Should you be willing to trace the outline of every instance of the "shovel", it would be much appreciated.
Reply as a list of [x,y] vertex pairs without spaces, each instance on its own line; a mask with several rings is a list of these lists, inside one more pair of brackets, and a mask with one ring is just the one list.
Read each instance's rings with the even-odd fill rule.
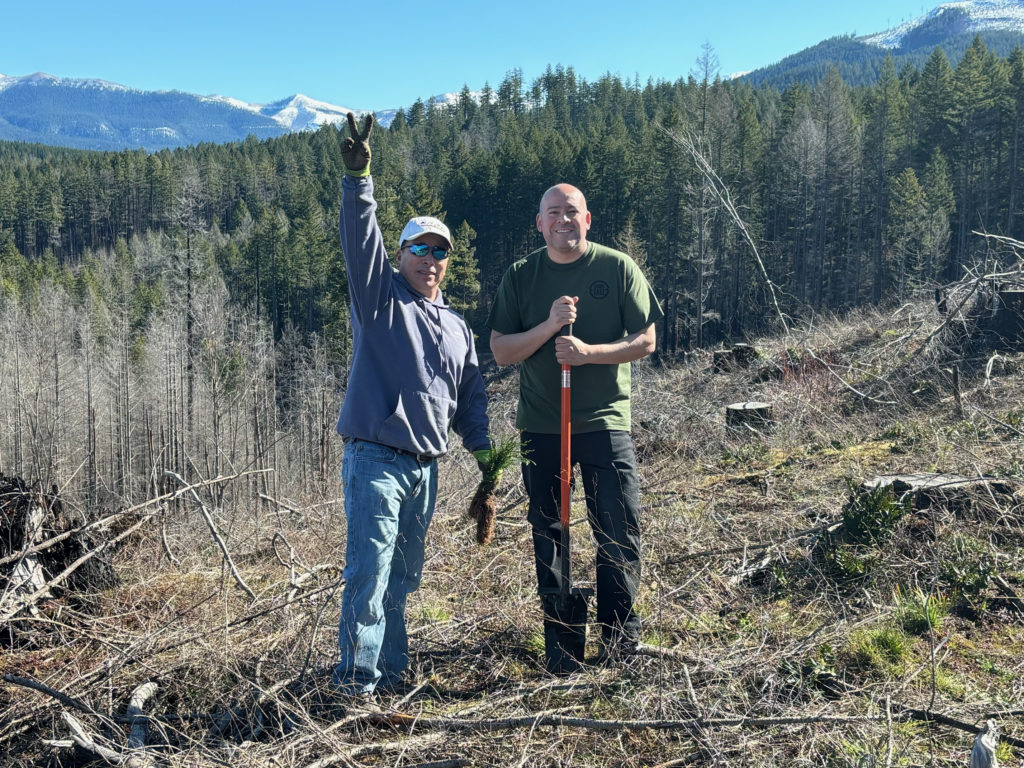
[[[560,532],[561,536],[560,585],[558,594],[553,596],[553,614],[545,623],[545,642],[547,669],[553,673],[564,674],[577,670],[584,659],[588,601],[594,590],[587,588],[576,588],[572,586],[570,561],[570,506],[572,471],[571,454],[571,365],[563,364],[561,370],[561,467]],[[571,324],[563,328],[562,335],[572,336]]]

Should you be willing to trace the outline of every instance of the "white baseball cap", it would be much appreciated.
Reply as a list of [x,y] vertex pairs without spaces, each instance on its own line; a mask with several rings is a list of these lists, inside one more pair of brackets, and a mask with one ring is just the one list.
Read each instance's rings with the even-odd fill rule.
[[410,219],[401,232],[399,248],[403,247],[407,241],[413,241],[425,234],[431,233],[441,236],[445,240],[448,250],[452,250],[452,242],[450,232],[446,225],[438,219],[430,216],[420,216]]

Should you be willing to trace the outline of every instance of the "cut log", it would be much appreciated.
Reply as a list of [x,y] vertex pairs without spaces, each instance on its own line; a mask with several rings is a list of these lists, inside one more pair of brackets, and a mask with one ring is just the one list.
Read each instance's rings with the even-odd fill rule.
[[773,416],[773,408],[771,404],[758,401],[745,401],[727,405],[725,411],[726,424],[730,429],[763,431],[772,427],[774,423]]
[[914,509],[922,509],[939,504],[956,513],[968,513],[981,507],[990,508],[997,502],[1005,501],[1012,497],[1016,489],[1014,484],[1004,478],[978,477],[974,478],[950,474],[930,473],[909,473],[911,474],[879,475],[864,481],[859,488],[862,493],[890,487],[895,498],[901,500],[909,498]]

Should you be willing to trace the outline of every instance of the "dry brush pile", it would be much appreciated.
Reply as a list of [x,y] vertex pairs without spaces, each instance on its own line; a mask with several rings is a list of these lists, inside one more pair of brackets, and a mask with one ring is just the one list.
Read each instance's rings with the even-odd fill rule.
[[[1018,484],[1024,477],[1024,354],[1009,351],[968,361],[937,349],[929,335],[943,320],[925,305],[822,322],[755,343],[757,358],[738,370],[716,375],[708,352],[667,370],[643,364],[635,369],[634,433],[639,454],[645,523],[645,569],[639,604],[646,625],[641,653],[566,679],[543,673],[543,644],[522,484],[508,474],[498,490],[494,541],[482,548],[465,510],[479,478],[472,457],[457,449],[445,462],[422,588],[409,599],[412,663],[408,689],[354,705],[330,690],[344,548],[344,516],[339,494],[217,505],[213,482],[175,482],[163,497],[130,510],[137,528],[120,540],[114,563],[120,585],[49,598],[8,620],[0,666],[0,749],[15,766],[94,764],[196,766],[387,766],[966,765],[976,729],[990,716],[1001,726],[1000,758],[1013,765],[1024,734],[1024,541]],[[992,478],[964,500],[858,487],[876,475],[917,472]],[[724,425],[724,405],[746,399],[771,403],[774,428],[730,430]],[[490,378],[492,417],[499,433],[511,432],[516,378],[504,371]],[[585,523],[573,527],[579,580],[588,580],[593,549]],[[123,510],[81,510],[82,524]]]

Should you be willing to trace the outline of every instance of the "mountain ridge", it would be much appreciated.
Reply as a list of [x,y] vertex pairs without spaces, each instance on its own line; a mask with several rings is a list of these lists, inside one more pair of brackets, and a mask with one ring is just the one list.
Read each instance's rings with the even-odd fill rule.
[[942,47],[954,67],[975,37],[980,36],[987,47],[1000,56],[1006,57],[1017,45],[1024,45],[1024,0],[956,0],[938,6],[923,15],[885,31],[864,35],[837,35],[783,58],[779,61],[743,74],[737,77],[757,87],[765,86],[783,90],[798,81],[813,85],[822,79],[830,66],[834,64],[848,86],[868,85],[875,81],[887,56],[893,57],[897,71],[907,64],[920,69],[936,47]]
[[[946,37],[963,34],[1000,30],[1024,31],[1024,3],[1014,0],[956,0],[938,6],[924,15],[885,31],[859,37],[862,42],[890,49],[902,49],[907,47],[907,40],[935,30],[946,29]],[[915,48],[929,43],[913,43]]]
[[241,140],[251,134],[263,139],[343,121],[348,110],[362,116],[367,111],[338,106],[297,93],[267,104],[252,104],[229,96],[193,94],[177,90],[147,91],[96,78],[82,79],[58,77],[42,71],[23,76],[0,75],[0,140],[21,141],[86,149],[118,151],[127,148],[143,148],[151,152],[202,142],[224,142]]
[[[297,93],[265,104],[255,104],[224,95],[199,95],[177,90],[147,91],[97,78],[66,78],[38,72],[23,76],[0,75],[0,139],[84,149],[114,151],[141,148],[151,152],[205,142],[222,143],[242,140],[251,134],[262,140],[344,121],[349,110],[361,118],[370,111],[344,107]],[[941,46],[954,65],[977,34],[996,55],[1005,56],[1017,45],[1024,45],[1024,0],[956,0],[940,5],[917,18],[884,31],[865,35],[836,35],[764,67],[734,76],[757,87],[772,87],[782,90],[799,81],[812,85],[824,77],[830,66],[836,66],[846,83],[853,86],[873,83],[888,55],[893,58],[898,69],[908,64],[920,68],[937,46]],[[424,104],[451,104],[458,96],[457,91],[430,97]],[[399,109],[374,111],[380,125],[387,127]]]

